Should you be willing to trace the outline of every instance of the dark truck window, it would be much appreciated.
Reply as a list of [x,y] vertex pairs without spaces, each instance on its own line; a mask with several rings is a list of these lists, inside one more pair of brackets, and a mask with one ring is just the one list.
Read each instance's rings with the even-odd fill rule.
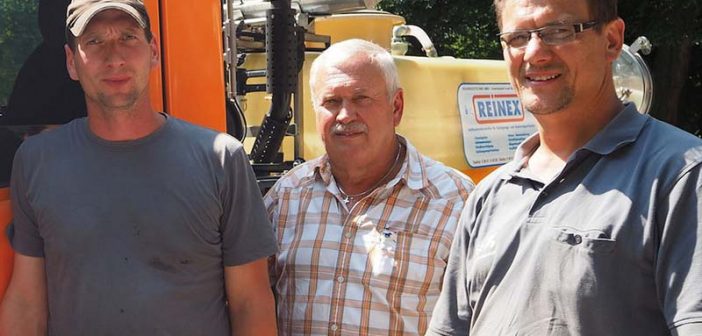
[[65,66],[64,35],[65,15],[67,6],[70,0],[0,0],[0,187],[6,187],[9,183],[12,160],[17,148],[25,138],[41,131],[47,126],[65,123],[77,117],[85,116],[85,105],[82,91],[78,83],[70,79]]

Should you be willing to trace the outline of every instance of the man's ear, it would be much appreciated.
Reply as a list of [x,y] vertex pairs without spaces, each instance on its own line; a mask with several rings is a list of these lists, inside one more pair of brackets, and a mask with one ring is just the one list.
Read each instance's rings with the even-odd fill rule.
[[68,44],[65,44],[64,47],[66,55],[66,64],[67,70],[71,79],[74,80],[78,81],[79,80],[77,72],[75,68],[74,57],[74,51],[70,48]]
[[155,37],[152,37],[151,42],[150,40],[151,58],[151,68],[156,68],[159,64],[160,66],[160,49]]
[[395,127],[399,126],[403,115],[404,101],[403,94],[403,90],[400,88],[398,88],[394,95],[392,103],[393,107],[393,122]]
[[621,18],[618,18],[606,24],[603,28],[606,40],[607,40],[607,50],[606,48],[607,60],[610,62],[614,62],[618,58],[621,53],[623,45],[624,38],[625,24]]

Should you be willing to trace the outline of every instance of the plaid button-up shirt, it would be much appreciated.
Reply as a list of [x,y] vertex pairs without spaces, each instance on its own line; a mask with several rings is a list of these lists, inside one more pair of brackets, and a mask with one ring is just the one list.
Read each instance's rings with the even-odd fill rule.
[[271,274],[278,297],[278,325],[280,335],[423,335],[440,292],[443,275],[459,216],[473,183],[463,174],[421,155],[405,139],[399,138],[408,148],[401,170],[394,179],[376,189],[350,209],[345,204],[331,173],[327,155],[311,161],[295,168],[277,182],[264,199],[277,235],[280,251],[272,267]]

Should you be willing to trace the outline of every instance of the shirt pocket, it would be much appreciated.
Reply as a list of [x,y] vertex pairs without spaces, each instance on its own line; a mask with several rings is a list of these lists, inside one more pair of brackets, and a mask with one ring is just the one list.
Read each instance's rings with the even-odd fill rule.
[[616,240],[611,238],[603,231],[594,229],[595,230],[584,230],[567,227],[556,227],[551,229],[551,238],[557,243],[571,246],[574,249],[588,254],[603,255],[611,254],[614,250],[616,246]]
[[[386,279],[382,286],[389,289],[389,293],[398,290],[405,294],[419,295],[438,294],[441,288],[440,284],[446,264],[450,247],[444,245],[439,241],[433,241],[431,236],[417,233],[405,232],[397,232],[377,244],[381,251],[381,258],[376,257],[375,265],[380,267],[373,270],[376,275],[370,279],[371,285],[380,285],[374,280]],[[374,258],[373,252],[370,257]]]

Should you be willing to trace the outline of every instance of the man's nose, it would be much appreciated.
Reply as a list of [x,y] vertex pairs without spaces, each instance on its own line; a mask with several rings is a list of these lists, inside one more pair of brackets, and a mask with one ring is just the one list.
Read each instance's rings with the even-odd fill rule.
[[344,124],[355,120],[357,116],[357,112],[350,101],[344,100],[341,105],[336,117],[337,122]]
[[111,42],[107,42],[105,46],[104,55],[105,60],[108,65],[116,67],[121,66],[125,63],[125,56],[123,53],[124,51],[120,47],[118,42],[114,41]]
[[551,47],[544,42],[537,32],[532,32],[528,41],[524,49],[524,60],[529,63],[536,64],[545,62],[549,61],[552,57],[552,52]]

